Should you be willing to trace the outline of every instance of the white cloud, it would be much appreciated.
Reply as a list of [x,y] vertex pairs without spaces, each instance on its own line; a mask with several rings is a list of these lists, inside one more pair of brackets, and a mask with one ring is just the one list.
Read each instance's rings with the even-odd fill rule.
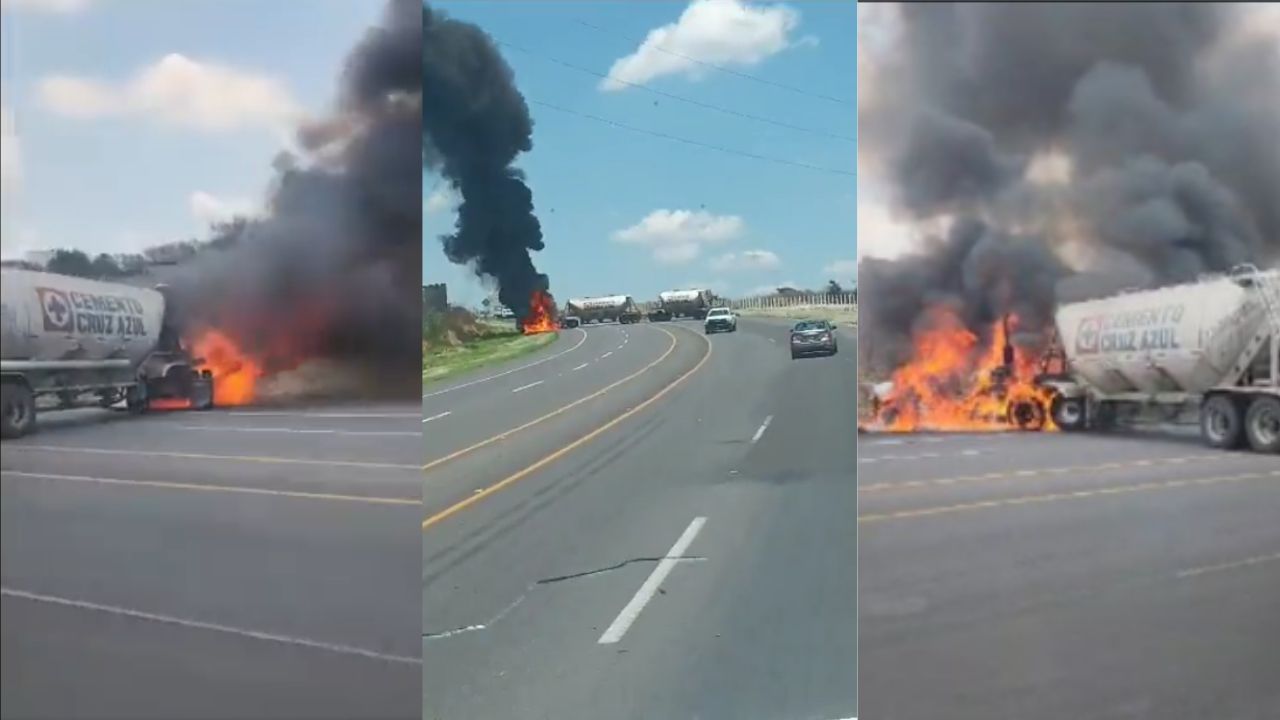
[[442,183],[429,194],[425,203],[425,213],[430,215],[454,211],[461,199],[456,190],[450,184]]
[[613,238],[616,242],[643,246],[652,250],[656,261],[666,264],[685,264],[699,257],[703,246],[721,244],[740,236],[746,227],[741,217],[730,215],[716,215],[702,211],[657,209],[653,211],[637,223],[614,233]]
[[21,149],[15,126],[15,118],[11,109],[6,106],[0,106],[0,194],[7,195],[16,191],[20,185],[22,176]]
[[256,127],[276,130],[297,123],[303,115],[286,87],[277,79],[214,63],[197,61],[178,54],[169,54],[154,64],[144,67],[125,83],[117,84],[82,77],[59,75],[46,77],[39,83],[38,94],[44,106],[57,114],[79,119],[90,119],[108,116],[144,116],[157,121],[208,132],[222,132]]
[[86,9],[90,4],[90,0],[0,0],[0,6],[5,10],[26,10],[64,14],[71,14]]
[[847,281],[855,279],[857,274],[857,264],[856,260],[848,259],[840,259],[832,262],[823,267],[823,273],[833,279],[840,281]]
[[697,80],[707,73],[707,67],[689,58],[719,65],[753,66],[793,45],[790,35],[799,23],[799,12],[783,4],[754,4],[740,0],[694,0],[683,12],[677,21],[650,31],[642,44],[631,54],[614,62],[607,78],[599,84],[602,91],[617,91],[627,87],[626,82],[643,83],[662,76],[681,75]]
[[222,197],[203,191],[195,191],[189,197],[189,207],[193,215],[205,225],[227,221],[237,216],[247,216],[255,213],[255,203],[247,199]]
[[779,256],[771,251],[758,249],[756,250],[747,250],[740,253],[726,253],[711,260],[710,265],[712,270],[719,272],[760,271],[777,269],[781,264]]

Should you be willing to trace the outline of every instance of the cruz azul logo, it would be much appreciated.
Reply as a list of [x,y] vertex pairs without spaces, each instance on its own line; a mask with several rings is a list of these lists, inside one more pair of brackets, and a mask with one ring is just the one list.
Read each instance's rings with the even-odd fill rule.
[[146,335],[143,304],[136,299],[123,296],[91,294],[37,286],[36,291],[41,305],[44,331],[103,336],[110,335],[128,337]]
[[1077,353],[1084,354],[1178,350],[1181,346],[1178,340],[1178,328],[1184,314],[1185,307],[1179,304],[1123,313],[1084,317],[1078,324],[1075,343]]

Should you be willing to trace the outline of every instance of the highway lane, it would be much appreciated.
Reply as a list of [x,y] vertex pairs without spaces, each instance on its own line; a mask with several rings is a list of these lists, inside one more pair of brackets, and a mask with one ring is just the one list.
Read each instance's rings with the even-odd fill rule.
[[[423,399],[423,417],[431,419],[424,424],[425,462],[431,463],[492,436],[500,431],[517,427],[543,416],[548,410],[587,396],[657,363],[668,355],[675,342],[673,336],[646,325],[612,325],[592,325],[586,330],[567,329],[561,333],[583,335],[566,354],[560,350],[561,341],[512,369],[479,370],[475,379],[464,380],[461,387],[446,393],[426,387],[430,396]],[[501,408],[502,418],[492,417],[495,408]]]
[[861,717],[876,720],[903,718],[1225,718],[1251,720],[1280,717],[1280,539],[1280,465],[1273,457],[1211,451],[1186,434],[1131,433],[1119,436],[1047,434],[861,436],[859,443]]
[[[786,323],[743,320],[740,332],[709,337],[711,353],[691,322],[634,326],[634,331],[664,329],[679,338],[672,356],[641,378],[555,419],[475,453],[472,476],[516,453],[543,457],[649,398],[679,377],[686,377],[664,396],[604,432],[494,493],[428,526],[423,533],[424,706],[427,718],[502,717],[561,718],[840,718],[853,716],[856,705],[855,351],[852,332],[847,333],[841,356],[791,361],[786,349]],[[442,489],[431,479],[450,465],[428,473],[425,502]],[[481,486],[503,475],[494,471]]]
[[156,413],[142,418],[95,410],[44,415],[41,433],[5,444],[0,476],[2,497],[3,715],[7,718],[177,718],[419,718],[421,685],[420,622],[421,417],[416,403],[256,410]]

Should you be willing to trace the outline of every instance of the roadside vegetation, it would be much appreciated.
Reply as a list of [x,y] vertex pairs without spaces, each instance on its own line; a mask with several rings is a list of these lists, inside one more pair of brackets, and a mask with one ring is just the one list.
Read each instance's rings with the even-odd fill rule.
[[466,310],[452,308],[444,312],[424,312],[423,333],[423,383],[436,382],[470,370],[512,359],[546,346],[556,339],[557,332],[525,335],[516,329],[512,321],[493,321],[479,319]]

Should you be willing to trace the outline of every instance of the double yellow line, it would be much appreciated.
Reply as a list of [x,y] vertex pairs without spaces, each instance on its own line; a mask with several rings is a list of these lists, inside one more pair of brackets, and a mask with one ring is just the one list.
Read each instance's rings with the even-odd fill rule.
[[[422,523],[423,531],[432,526],[548,465],[587,443],[654,403],[704,366],[712,355],[712,344],[703,336],[707,351],[695,366],[678,377],[654,395],[594,430],[526,467],[448,507],[426,518]],[[426,471],[463,456],[557,416],[604,394],[613,389],[638,377],[659,364],[673,353],[678,343],[674,334],[664,328],[656,328],[671,338],[671,344],[661,356],[636,372],[610,384],[599,390],[531,421],[428,463],[422,467]]]

